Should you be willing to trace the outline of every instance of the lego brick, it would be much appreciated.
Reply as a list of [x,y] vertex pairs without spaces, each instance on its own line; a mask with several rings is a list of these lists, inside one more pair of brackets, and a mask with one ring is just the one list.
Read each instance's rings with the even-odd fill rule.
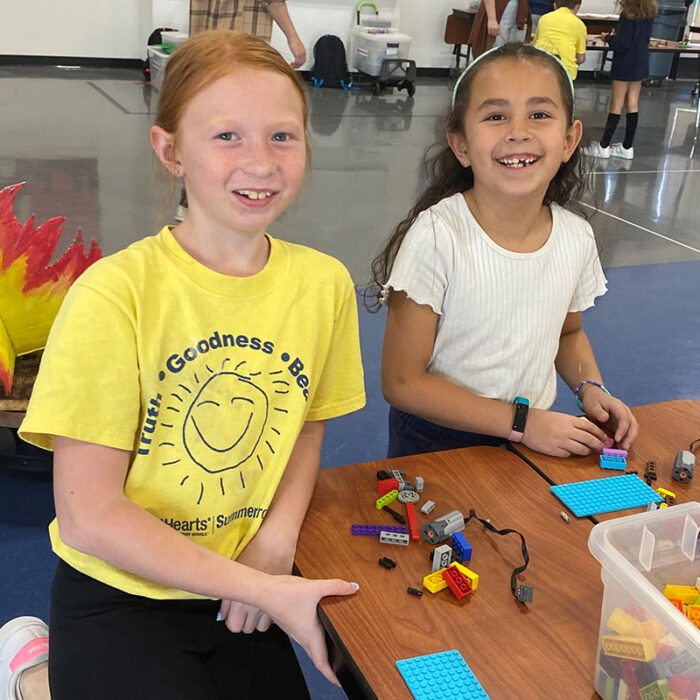
[[596,686],[603,700],[617,700],[616,679],[608,675],[603,669],[599,668],[598,673]]
[[404,516],[399,513],[386,505],[381,509],[389,513],[394,520],[402,524],[402,525],[406,523]]
[[692,698],[700,692],[700,678],[683,675],[672,675],[668,680],[672,691],[683,698]]
[[419,476],[415,477],[415,490],[419,493],[423,492],[424,486],[424,478]]
[[462,532],[457,532],[452,534],[451,541],[451,545],[455,553],[457,560],[462,561],[470,561],[472,556],[472,547]]
[[561,511],[560,513],[560,517],[565,521],[563,522],[569,523],[571,522],[570,517],[566,513],[565,511]]
[[654,659],[648,662],[640,663],[635,669],[635,673],[640,689],[645,686],[651,684],[655,681],[668,675],[665,664],[659,659]]
[[427,500],[421,507],[421,511],[424,515],[428,515],[435,507],[435,502],[431,500]]
[[384,480],[390,478],[392,478],[390,472],[383,470],[381,470],[376,472],[376,476],[377,480]]
[[451,566],[446,569],[442,570],[442,578],[446,581],[448,586],[456,598],[460,600],[471,593],[473,589],[471,587],[468,581],[455,566]]
[[606,456],[611,456],[620,457],[625,459],[628,457],[628,453],[626,450],[616,449],[604,448],[602,454]]
[[377,499],[376,504],[377,511],[381,509],[386,505],[391,503],[397,499],[399,493],[398,490],[393,490]]
[[639,688],[634,671],[637,663],[625,658],[620,661],[620,667],[623,679],[627,687],[628,696],[630,700],[641,700],[641,697],[639,693]]
[[432,593],[436,593],[446,588],[448,583],[442,578],[442,570],[439,571],[426,575],[423,580],[423,586]]
[[615,608],[606,622],[606,626],[621,635],[634,636],[638,637],[642,635],[641,623],[623,610],[619,608]]
[[393,478],[388,479],[380,480],[377,483],[377,493],[378,497],[384,496],[391,491],[396,490],[398,491],[399,485],[397,480]]
[[668,675],[677,675],[686,673],[689,669],[696,669],[700,673],[700,669],[698,666],[698,662],[686,649],[683,652],[665,664]]
[[682,483],[686,483],[692,480],[694,474],[695,456],[692,452],[683,450],[677,453],[672,471],[672,479]]
[[403,470],[391,470],[391,476],[396,479],[399,483],[399,484],[404,481],[404,479],[406,472]]
[[452,562],[452,550],[449,545],[444,544],[434,549],[431,557],[432,563],[432,571],[433,573],[449,566]]
[[351,524],[351,534],[359,536],[379,536],[382,531],[395,533],[408,534],[408,529],[404,526],[373,525],[367,524]]
[[573,512],[576,517],[582,517],[595,514],[645,506],[651,502],[659,503],[664,499],[635,475],[623,475],[587,481],[569,483],[550,487],[553,494],[558,498]]
[[396,562],[391,559],[387,557],[383,557],[378,560],[379,564],[384,567],[390,569],[392,569],[396,567]]
[[411,540],[418,541],[420,537],[417,524],[414,504],[411,502],[406,502],[405,504],[406,514],[410,535]]
[[469,582],[473,590],[477,590],[479,582],[479,575],[474,572],[460,563],[455,561],[452,565],[456,567],[462,573]]
[[417,700],[485,700],[489,700],[489,697],[457,649],[443,652],[396,661],[397,667],[413,696]]
[[607,655],[627,659],[639,661],[649,661],[655,657],[654,643],[650,640],[642,637],[635,637],[612,634],[602,635],[601,641],[604,651]]
[[693,604],[698,596],[698,590],[695,586],[673,585],[669,584],[664,587],[663,593],[665,597],[675,599],[681,600],[683,604],[688,605]]
[[669,685],[667,679],[660,679],[639,689],[642,700],[666,700],[669,689]]
[[524,603],[531,603],[533,600],[533,587],[521,584],[515,589],[514,594],[517,600]]
[[617,678],[621,678],[620,659],[610,656],[605,655],[601,649],[598,658],[598,665],[605,671],[607,675]]
[[689,605],[686,612],[688,618],[696,627],[700,628],[700,605]]
[[611,456],[601,454],[599,457],[599,464],[601,468],[610,469],[621,470],[621,471],[625,470],[627,465],[626,461],[623,457]]
[[407,593],[418,597],[422,597],[423,593],[421,590],[412,587],[408,587],[407,589]]
[[684,605],[681,599],[675,598],[667,598],[670,603],[683,614],[685,614],[685,610]]
[[379,538],[381,543],[408,546],[409,542],[409,534],[396,533],[384,530],[380,532]]

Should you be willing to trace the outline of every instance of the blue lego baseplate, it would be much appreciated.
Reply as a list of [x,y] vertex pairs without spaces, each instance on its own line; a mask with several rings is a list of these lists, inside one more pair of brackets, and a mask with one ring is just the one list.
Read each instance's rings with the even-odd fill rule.
[[580,517],[638,507],[646,506],[650,503],[659,503],[665,500],[635,474],[617,476],[553,486],[551,490],[576,517]]
[[415,700],[489,700],[489,697],[457,649],[443,652],[395,661],[397,667],[409,688]]

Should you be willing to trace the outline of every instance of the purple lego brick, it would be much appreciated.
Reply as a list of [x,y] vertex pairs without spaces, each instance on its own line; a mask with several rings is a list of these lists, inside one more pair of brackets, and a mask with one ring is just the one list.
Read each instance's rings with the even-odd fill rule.
[[369,525],[371,524],[351,524],[351,531],[352,535],[360,535],[379,536],[380,532],[385,531],[393,533],[408,534],[408,529],[403,526]]
[[621,457],[626,459],[629,453],[625,450],[615,449],[609,449],[605,448],[607,449],[603,449],[602,454],[608,456]]

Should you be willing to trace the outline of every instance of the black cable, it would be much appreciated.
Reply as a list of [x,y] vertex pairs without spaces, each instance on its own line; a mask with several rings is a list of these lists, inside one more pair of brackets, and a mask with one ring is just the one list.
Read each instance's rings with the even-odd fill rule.
[[474,509],[470,509],[468,518],[464,518],[465,526],[473,519],[481,523],[483,527],[497,535],[515,534],[519,536],[521,541],[521,551],[524,563],[520,566],[515,568],[511,574],[510,585],[512,591],[517,600],[525,603],[532,602],[533,594],[533,586],[517,585],[517,576],[525,571],[529,563],[529,556],[524,536],[519,532],[513,529],[508,528],[504,529],[497,529],[487,520],[479,518],[476,514]]
[[700,438],[698,438],[690,443],[689,450],[691,453],[694,452],[694,448],[693,447],[696,443],[700,443]]

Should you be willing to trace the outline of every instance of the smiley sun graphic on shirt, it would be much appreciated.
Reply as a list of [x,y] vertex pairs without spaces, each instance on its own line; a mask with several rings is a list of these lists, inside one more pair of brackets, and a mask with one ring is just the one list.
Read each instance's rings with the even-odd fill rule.
[[[221,495],[226,495],[228,489],[246,489],[265,468],[266,459],[275,454],[275,438],[281,434],[275,426],[275,419],[288,411],[282,406],[276,405],[289,391],[289,383],[280,378],[282,369],[263,374],[246,368],[247,362],[243,361],[232,367],[230,358],[226,358],[217,372],[205,364],[206,372],[194,372],[189,382],[179,384],[164,407],[163,427],[172,430],[173,438],[157,443],[164,456],[162,466],[171,468],[177,465],[186,467],[187,473],[182,475],[180,485],[185,486],[189,480],[195,488],[196,503],[200,505],[208,487],[219,489]],[[167,458],[167,448],[173,448],[172,459]],[[197,465],[197,471],[191,468],[192,464]]]

